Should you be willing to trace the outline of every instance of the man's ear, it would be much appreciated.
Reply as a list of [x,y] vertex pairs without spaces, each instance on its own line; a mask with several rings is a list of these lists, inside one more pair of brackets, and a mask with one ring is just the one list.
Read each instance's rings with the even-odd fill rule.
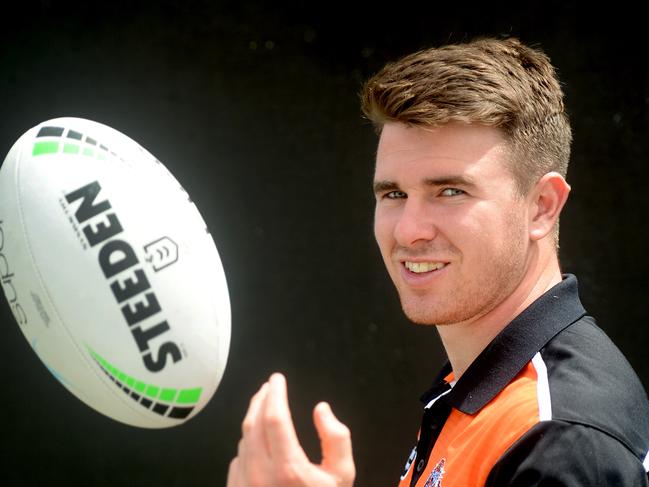
[[530,239],[537,241],[542,239],[551,232],[559,218],[560,213],[568,197],[571,188],[562,176],[559,173],[551,172],[544,175],[530,191],[528,196],[530,204],[530,212],[529,233]]

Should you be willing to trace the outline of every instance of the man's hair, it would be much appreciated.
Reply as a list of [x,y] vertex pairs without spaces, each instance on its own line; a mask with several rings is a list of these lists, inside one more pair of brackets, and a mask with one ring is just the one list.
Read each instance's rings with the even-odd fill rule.
[[546,173],[555,171],[566,177],[572,138],[570,125],[563,101],[563,93],[554,69],[548,57],[541,51],[524,45],[517,39],[486,39],[422,50],[387,65],[365,83],[361,96],[363,112],[379,133],[386,122],[397,122],[425,128],[434,128],[450,123],[480,124],[497,128],[504,135],[509,151],[508,163],[521,194],[525,194]]

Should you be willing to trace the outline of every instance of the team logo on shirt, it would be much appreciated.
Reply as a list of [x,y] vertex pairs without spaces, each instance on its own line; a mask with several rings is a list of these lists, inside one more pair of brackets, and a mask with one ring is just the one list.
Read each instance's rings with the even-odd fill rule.
[[442,479],[444,475],[445,458],[442,458],[437,464],[429,476],[424,485],[424,487],[442,487]]

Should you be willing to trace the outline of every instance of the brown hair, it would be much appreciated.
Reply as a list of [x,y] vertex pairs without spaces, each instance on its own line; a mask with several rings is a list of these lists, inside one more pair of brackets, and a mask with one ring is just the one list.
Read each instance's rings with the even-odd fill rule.
[[570,126],[563,102],[563,93],[554,69],[548,57],[541,51],[524,45],[515,38],[503,39],[479,39],[463,44],[455,44],[420,51],[388,64],[365,83],[361,96],[363,112],[379,133],[386,122],[400,122],[410,125],[433,128],[452,122],[484,124],[500,129],[507,140],[511,155],[509,164],[520,191],[524,195],[546,172],[555,171],[566,177],[572,137]]

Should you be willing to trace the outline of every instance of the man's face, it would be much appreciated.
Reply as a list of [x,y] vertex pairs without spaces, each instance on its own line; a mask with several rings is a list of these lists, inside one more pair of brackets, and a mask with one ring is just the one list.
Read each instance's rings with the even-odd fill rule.
[[375,221],[375,235],[387,269],[399,293],[404,312],[413,322],[439,325],[466,322],[485,315],[511,294],[522,279],[528,264],[527,206],[524,198],[517,193],[514,179],[505,162],[506,155],[505,142],[499,131],[491,127],[454,124],[431,130],[427,130],[398,123],[384,125],[378,147],[374,186],[376,198]]

